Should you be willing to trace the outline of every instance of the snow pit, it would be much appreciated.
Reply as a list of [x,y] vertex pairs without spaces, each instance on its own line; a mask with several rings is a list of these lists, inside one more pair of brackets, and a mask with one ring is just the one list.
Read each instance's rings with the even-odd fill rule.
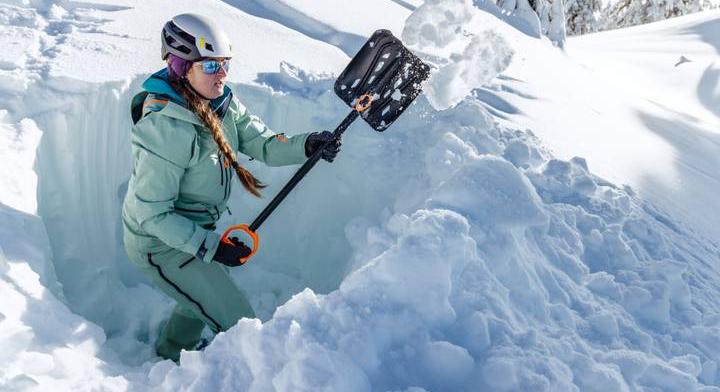
[[[347,132],[341,157],[331,165],[319,165],[262,230],[264,249],[249,266],[232,272],[259,314],[259,319],[245,319],[218,337],[203,351],[183,352],[179,365],[153,357],[152,344],[171,303],[130,267],[119,240],[119,210],[130,168],[128,103],[145,75],[117,81],[74,83],[72,77],[29,82],[27,90],[3,89],[2,96],[13,96],[1,117],[2,159],[14,161],[0,187],[0,379],[2,390],[307,390],[380,391],[481,390],[518,391],[639,390],[718,391],[720,351],[718,248],[633,192],[597,177],[582,158],[556,159],[531,132],[500,122],[472,92],[514,58],[501,41],[511,34],[499,28],[486,37],[498,50],[486,52],[496,60],[479,79],[465,79],[450,71],[452,83],[436,85],[383,134],[371,132],[360,121]],[[332,127],[345,113],[345,106],[322,88],[331,77],[289,61],[273,76],[233,83],[234,92],[272,127],[294,133]],[[463,2],[428,2],[408,24],[410,30],[426,23],[428,7],[446,7],[447,29],[478,12]],[[251,220],[266,201],[249,199],[237,186],[230,207],[235,215],[223,217],[219,227]],[[272,195],[295,170],[242,162],[272,187],[265,192]],[[78,17],[98,24],[97,11],[54,10],[51,17]],[[472,38],[442,33],[441,47],[467,48]],[[457,70],[475,61],[472,56],[455,63]],[[441,62],[452,65],[453,58],[437,54]],[[216,14],[232,12],[222,6]]]

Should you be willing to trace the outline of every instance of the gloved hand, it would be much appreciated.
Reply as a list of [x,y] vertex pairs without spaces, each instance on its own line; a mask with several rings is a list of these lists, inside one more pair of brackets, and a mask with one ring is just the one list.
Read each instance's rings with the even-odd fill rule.
[[240,266],[240,258],[247,257],[253,251],[236,237],[229,237],[228,239],[233,242],[234,246],[221,241],[219,244],[213,259],[215,261],[231,267]]
[[342,143],[342,139],[333,139],[333,133],[328,131],[319,132],[311,133],[307,138],[305,144],[305,152],[307,157],[312,156],[316,151],[319,148],[328,141],[331,141],[325,148],[322,153],[321,158],[331,163],[335,158],[340,150]]

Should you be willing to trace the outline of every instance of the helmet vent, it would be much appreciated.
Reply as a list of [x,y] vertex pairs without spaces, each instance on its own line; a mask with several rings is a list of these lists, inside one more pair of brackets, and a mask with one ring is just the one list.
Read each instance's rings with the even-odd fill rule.
[[192,49],[189,48],[181,44],[180,44],[174,48],[176,49],[182,52],[182,53],[189,54],[192,52]]
[[172,32],[176,34],[186,41],[191,44],[195,44],[195,37],[194,37],[178,27],[174,22],[170,21],[169,26]]
[[168,45],[172,45],[174,48],[174,43],[176,42],[175,38],[163,31],[165,41]]
[[210,51],[213,52],[214,52],[214,50],[213,46],[209,43],[205,43],[205,48]]

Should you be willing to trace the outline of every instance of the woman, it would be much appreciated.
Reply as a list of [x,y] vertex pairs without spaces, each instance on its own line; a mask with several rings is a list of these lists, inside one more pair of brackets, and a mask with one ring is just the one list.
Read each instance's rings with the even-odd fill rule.
[[225,84],[232,54],[228,37],[208,18],[192,14],[181,14],[166,23],[162,32],[162,56],[168,67],[154,74],[143,83],[143,91],[133,99],[133,119],[132,146],[134,165],[122,211],[125,247],[130,259],[164,292],[178,302],[156,344],[157,355],[178,362],[181,349],[193,349],[199,342],[205,324],[215,333],[231,328],[241,317],[255,317],[253,309],[230,277],[228,267],[239,266],[239,259],[250,254],[250,249],[234,237],[234,245],[222,244],[214,224],[225,210],[230,193],[233,173],[238,177],[245,190],[257,197],[265,185],[237,162],[236,151],[273,166],[299,164],[324,145],[323,158],[331,162],[339,151],[340,141],[334,139],[329,131],[287,137],[273,133],[256,117],[250,115]]

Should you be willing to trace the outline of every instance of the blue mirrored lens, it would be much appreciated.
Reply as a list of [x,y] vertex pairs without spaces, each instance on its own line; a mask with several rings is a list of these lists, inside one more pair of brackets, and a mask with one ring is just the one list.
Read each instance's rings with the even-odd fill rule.
[[203,71],[206,74],[214,74],[218,73],[221,67],[223,68],[227,74],[229,71],[229,60],[225,60],[221,62],[214,60],[207,60],[201,62]]

